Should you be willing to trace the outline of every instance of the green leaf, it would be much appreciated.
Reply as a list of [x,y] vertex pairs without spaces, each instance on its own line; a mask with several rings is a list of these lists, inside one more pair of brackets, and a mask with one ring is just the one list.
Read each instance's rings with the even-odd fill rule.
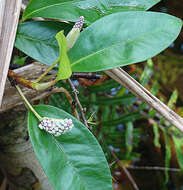
[[18,56],[14,56],[13,60],[13,64],[15,64],[23,66],[25,62],[28,57],[29,56],[22,57]]
[[[171,44],[177,36],[182,26],[182,21],[175,17],[161,13],[145,12],[139,11],[141,12],[126,12],[113,14],[100,19],[82,32],[74,47],[69,52],[69,58],[71,62],[73,71],[93,71],[107,69],[139,62],[147,59],[159,53]],[[63,29],[62,24],[51,27],[50,24],[42,24],[42,22],[31,22],[21,24],[18,30],[15,46],[31,57],[45,64],[50,65],[56,60],[59,54],[59,49],[56,41],[54,37],[56,33]]]
[[161,0],[149,0],[151,1],[143,0],[134,0],[136,1],[128,0],[96,0],[54,0],[50,1],[40,0],[32,0],[28,5],[23,15],[23,20],[34,17],[41,17],[59,19],[71,21],[76,21],[79,17],[80,16],[84,16],[87,23],[89,23],[93,22],[102,17],[106,15],[114,13],[114,12],[140,10],[146,10],[153,6],[155,4],[159,2]]
[[126,124],[125,139],[126,148],[127,148],[126,156],[129,157],[131,152],[132,152],[133,144],[133,122],[127,122]]
[[168,106],[172,109],[173,109],[177,101],[178,97],[178,91],[176,90],[174,90],[173,93],[172,93],[170,98],[168,102]]
[[47,65],[51,65],[57,58],[59,55],[59,48],[55,36],[59,31],[64,30],[64,31],[66,35],[69,31],[73,27],[65,23],[63,23],[52,21],[30,21],[32,22],[27,22],[19,24],[16,37],[15,46],[26,54],[38,61],[39,61]]
[[58,74],[56,80],[60,80],[69,78],[72,74],[72,72],[70,62],[67,55],[67,41],[63,33],[63,31],[62,31],[58,33],[57,32],[56,37],[57,41],[59,45],[60,53],[60,61],[58,70]]
[[141,85],[145,86],[146,85],[147,85],[149,81],[153,74],[153,63],[151,59],[149,59],[148,58],[147,63],[145,67],[143,72],[140,77],[140,81]]
[[158,125],[155,121],[153,125],[154,141],[154,145],[159,148],[161,147],[161,145],[159,141],[160,141],[160,133],[159,132]]
[[[165,140],[165,167],[169,168],[168,167],[170,166],[171,154],[171,145],[170,144],[168,135],[166,131],[164,130],[163,129],[163,133]],[[165,170],[165,182],[163,183],[167,184],[169,178],[168,171],[169,170]]]
[[183,155],[182,157],[183,153],[183,138],[181,137],[182,138],[175,137],[177,136],[172,136],[174,143],[176,151],[176,155],[177,157],[178,163],[181,169],[183,170]]
[[159,53],[166,48],[175,40],[179,33],[181,29],[182,25],[182,21],[176,17],[172,16],[162,13],[148,12],[142,11],[133,11],[127,12],[117,13],[104,17],[92,24],[81,33],[74,47],[69,51],[68,55],[71,62],[71,66],[73,71],[86,72],[91,72],[104,70],[139,62],[146,60],[154,56]]
[[64,111],[54,107],[46,105],[40,105],[34,107],[38,113],[42,116],[54,118],[71,118],[74,124],[74,128],[70,132],[59,137],[55,137],[42,130],[38,129],[38,121],[32,113],[33,112],[29,112],[28,117],[28,128],[31,141],[33,145],[34,151],[40,162],[42,166],[45,173],[53,186],[55,190],[101,190],[101,188],[107,190],[112,190],[112,186],[110,173],[107,162],[101,149],[98,143],[94,137],[88,129],[80,122],[72,116]]

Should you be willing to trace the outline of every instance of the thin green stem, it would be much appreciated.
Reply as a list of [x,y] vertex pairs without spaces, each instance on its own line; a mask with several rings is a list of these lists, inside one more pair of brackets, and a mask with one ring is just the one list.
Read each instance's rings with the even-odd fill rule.
[[41,81],[41,80],[44,76],[48,74],[49,71],[53,69],[55,65],[59,62],[60,58],[59,56],[52,65],[41,75],[40,76],[40,77],[34,82],[37,83],[40,81]]
[[29,102],[26,98],[18,85],[15,85],[16,88],[18,92],[24,101],[27,106],[35,115],[38,119],[40,121],[42,121],[43,118],[38,114]]

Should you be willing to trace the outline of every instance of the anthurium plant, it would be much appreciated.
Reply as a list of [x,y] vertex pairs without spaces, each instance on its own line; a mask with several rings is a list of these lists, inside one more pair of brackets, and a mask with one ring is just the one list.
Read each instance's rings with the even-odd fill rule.
[[[68,113],[56,107],[45,105],[39,105],[32,107],[28,102],[19,89],[18,84],[22,84],[30,88],[38,90],[43,90],[55,84],[60,80],[67,79],[72,75],[72,72],[92,72],[103,71],[139,62],[144,61],[158,54],[170,45],[177,38],[182,26],[182,21],[174,16],[162,13],[146,11],[160,0],[100,0],[96,1],[86,0],[31,0],[24,12],[21,22],[18,28],[15,44],[15,47],[34,59],[50,67],[47,71],[35,81],[28,81],[15,75],[13,71],[9,71],[9,77],[13,79],[16,83],[17,88],[29,109],[28,118],[28,130],[34,150],[41,164],[43,169],[49,180],[55,190],[112,190],[112,180],[109,167],[104,154],[99,144],[87,127],[74,117]],[[53,81],[43,82],[44,77],[53,68],[59,71]],[[34,21],[35,16],[45,18],[45,21]]]

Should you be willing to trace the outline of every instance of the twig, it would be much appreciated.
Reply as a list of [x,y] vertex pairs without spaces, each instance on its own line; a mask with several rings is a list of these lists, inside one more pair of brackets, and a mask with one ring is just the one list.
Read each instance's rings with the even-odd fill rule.
[[131,175],[127,169],[127,168],[124,167],[121,162],[112,150],[111,153],[114,158],[119,166],[124,172],[128,178],[129,180],[132,184],[135,190],[139,190],[138,186],[137,185]]
[[78,78],[94,79],[100,79],[102,75],[95,73],[85,73],[77,72],[73,72],[71,78],[75,78],[73,79]]
[[182,132],[183,132],[183,118],[181,117],[172,110],[153,95],[145,88],[141,85],[127,73],[123,70],[121,68],[117,68],[115,69],[114,69],[106,71],[104,72],[107,74],[112,78],[125,87],[135,95],[152,107],[159,113],[163,116],[171,123]]
[[168,168],[156,166],[139,166],[141,167],[137,166],[126,166],[126,168],[136,170],[153,170],[158,171],[156,170],[161,171],[168,171],[175,172],[179,172],[182,170],[178,168]]
[[68,81],[71,87],[75,100],[78,106],[81,113],[81,116],[84,123],[87,128],[91,129],[87,122],[84,112],[84,110],[80,102],[77,93],[78,95],[78,92],[75,87],[71,80],[69,78]]

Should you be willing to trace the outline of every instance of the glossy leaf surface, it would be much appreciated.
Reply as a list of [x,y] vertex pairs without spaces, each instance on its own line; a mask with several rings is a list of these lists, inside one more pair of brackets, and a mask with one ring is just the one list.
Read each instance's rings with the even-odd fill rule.
[[57,58],[59,55],[59,48],[55,36],[59,31],[64,30],[65,34],[66,35],[69,31],[73,27],[65,23],[63,23],[52,21],[30,21],[32,22],[27,22],[19,24],[15,44],[15,46],[26,54],[38,61],[39,61],[47,65],[51,65]]
[[73,48],[69,52],[69,56],[71,63],[72,69],[73,71],[88,72],[98,71],[110,69],[117,67],[139,62],[146,60],[154,56],[159,53],[170,45],[176,38],[181,30],[182,22],[181,20],[177,18],[163,13],[147,12],[139,11],[135,12],[135,11],[128,12],[118,13],[106,16],[92,24],[82,32],[78,40]]
[[58,67],[58,71],[57,80],[66,79],[70,77],[72,73],[71,67],[69,59],[67,55],[67,41],[63,33],[63,31],[62,31],[58,33],[57,32],[56,37],[57,41],[59,45],[60,53],[60,62]]
[[84,16],[87,23],[91,23],[104,16],[110,14],[117,12],[124,11],[133,10],[137,11],[138,10],[146,10],[153,6],[155,4],[159,2],[161,0],[134,0],[136,1],[128,0],[54,0],[50,1],[40,0],[32,0],[28,5],[23,15],[24,20],[29,18],[36,17],[41,17],[59,19],[71,21],[76,21],[80,16]]
[[107,190],[112,190],[112,186],[110,173],[107,162],[101,149],[98,143],[94,137],[84,125],[69,114],[57,108],[50,106],[43,105],[39,105],[34,107],[38,113],[42,116],[62,119],[67,118],[71,118],[74,124],[74,128],[70,132],[60,136],[61,137],[55,137],[43,131],[38,128],[38,121],[32,113],[33,112],[29,112],[28,119],[28,125],[29,133],[34,150],[44,170],[55,190],[101,190],[101,188]]
[[[156,55],[169,46],[176,38],[180,31],[182,25],[182,21],[175,17],[161,13],[136,11],[138,12],[127,12],[112,14],[101,19],[92,24],[82,32],[74,47],[68,52],[68,55],[71,63],[72,71],[87,72],[104,70],[139,62],[146,60]],[[31,27],[31,23],[23,23],[19,28],[15,45],[18,48],[28,55],[41,62],[48,65],[52,64],[56,59],[59,54],[59,49],[53,36],[59,31],[57,27],[49,28],[51,26],[39,25],[35,31],[35,23]]]

